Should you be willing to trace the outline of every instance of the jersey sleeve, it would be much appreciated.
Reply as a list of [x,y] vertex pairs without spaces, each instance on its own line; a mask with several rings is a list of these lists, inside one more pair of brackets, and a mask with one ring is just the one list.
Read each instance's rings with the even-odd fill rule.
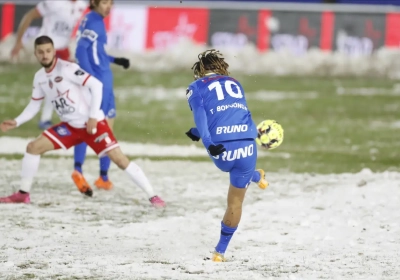
[[31,99],[36,101],[41,100],[45,98],[45,94],[43,90],[41,88],[37,80],[36,75],[33,82],[32,94]]
[[40,14],[43,17],[47,16],[56,12],[57,10],[57,5],[56,1],[51,1],[45,0],[47,1],[43,1],[39,2],[36,6],[36,9]]
[[186,94],[188,101],[190,107],[193,113],[194,121],[199,135],[202,140],[203,144],[206,148],[213,144],[210,133],[208,127],[208,122],[206,112],[204,106],[203,99],[197,87],[193,83],[188,89]]
[[40,87],[35,77],[33,85],[32,96],[30,101],[23,111],[19,116],[15,118],[16,124],[17,127],[30,120],[40,111],[40,108],[43,100],[45,96],[45,94],[41,88]]
[[69,81],[73,83],[84,87],[87,81],[91,76],[91,75],[80,68],[77,64],[73,63],[67,65],[64,70],[64,74],[68,79]]
[[79,45],[87,47],[92,45],[98,39],[100,31],[100,24],[99,24],[95,21],[91,21],[89,17],[87,15],[81,23],[82,28],[81,29],[79,36],[78,45],[79,47]]
[[80,31],[79,38],[77,42],[77,46],[75,52],[75,57],[78,64],[86,71],[93,75],[94,73],[93,69],[89,60],[89,49],[95,41],[97,41],[98,36],[98,32],[96,28],[91,27],[95,25],[89,22],[87,15],[81,22],[82,29]]

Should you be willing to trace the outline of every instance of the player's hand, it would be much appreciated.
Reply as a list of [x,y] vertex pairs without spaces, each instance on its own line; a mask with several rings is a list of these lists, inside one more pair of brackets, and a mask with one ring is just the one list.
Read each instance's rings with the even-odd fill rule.
[[115,58],[114,61],[114,63],[121,66],[125,69],[128,69],[130,67],[130,63],[129,59],[123,58]]
[[208,147],[208,150],[211,156],[216,156],[221,154],[226,151],[226,149],[222,144],[214,145],[213,144]]
[[24,47],[23,46],[21,42],[19,43],[17,42],[14,46],[11,52],[11,58],[16,58],[19,54],[20,50]]
[[17,124],[18,123],[14,120],[5,120],[7,121],[3,121],[0,125],[0,128],[2,132],[6,132],[15,128],[16,128]]
[[90,118],[87,123],[87,133],[93,135],[97,133],[97,119],[91,118]]
[[185,134],[193,141],[199,141],[200,139],[200,137],[198,137],[193,134],[192,133],[190,128],[189,131],[188,130]]

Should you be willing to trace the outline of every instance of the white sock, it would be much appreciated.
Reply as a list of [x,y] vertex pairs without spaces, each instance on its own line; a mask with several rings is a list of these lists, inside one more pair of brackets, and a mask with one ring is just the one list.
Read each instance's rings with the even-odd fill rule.
[[136,185],[137,185],[144,191],[145,191],[148,196],[148,198],[155,196],[153,189],[153,188],[150,183],[146,176],[140,167],[136,164],[132,162],[131,161],[129,165],[128,166],[125,170],[125,171],[130,177]]
[[50,121],[52,119],[53,107],[51,101],[51,99],[46,97],[44,101],[44,103],[40,120],[41,122]]
[[33,181],[33,179],[35,176],[38,170],[40,162],[40,155],[33,155],[26,152],[25,152],[24,156],[22,160],[21,177],[21,184],[19,190],[26,192],[30,192]]

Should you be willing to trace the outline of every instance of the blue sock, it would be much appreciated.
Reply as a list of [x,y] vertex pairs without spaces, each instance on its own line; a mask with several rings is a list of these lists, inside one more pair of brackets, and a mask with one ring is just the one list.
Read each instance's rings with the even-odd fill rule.
[[84,162],[86,155],[86,151],[87,145],[86,143],[82,143],[74,147],[74,167],[78,172],[82,173],[82,166]]
[[224,254],[234,233],[236,231],[237,227],[233,228],[233,227],[226,226],[222,221],[221,224],[221,230],[220,239],[215,249],[217,253]]
[[251,181],[256,183],[260,181],[261,177],[261,176],[260,172],[259,172],[255,170],[252,177]]
[[104,181],[108,181],[108,171],[110,167],[111,161],[108,156],[103,156],[105,157],[100,158],[100,175]]

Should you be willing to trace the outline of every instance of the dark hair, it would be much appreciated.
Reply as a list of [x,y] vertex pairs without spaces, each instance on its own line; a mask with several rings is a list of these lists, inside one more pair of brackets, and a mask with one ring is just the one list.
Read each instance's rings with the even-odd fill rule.
[[39,46],[37,45],[49,44],[49,43],[53,45],[54,46],[53,40],[48,36],[42,35],[44,36],[40,36],[35,39],[34,43],[34,47]]
[[204,52],[198,55],[199,61],[195,63],[191,69],[193,70],[194,74],[194,78],[197,79],[201,77],[204,77],[207,71],[212,71],[217,74],[224,75],[229,75],[228,68],[229,64],[225,62],[223,57],[221,53],[215,49],[211,49]]
[[99,5],[100,1],[101,0],[90,0],[90,4],[89,9],[92,10],[97,6]]

